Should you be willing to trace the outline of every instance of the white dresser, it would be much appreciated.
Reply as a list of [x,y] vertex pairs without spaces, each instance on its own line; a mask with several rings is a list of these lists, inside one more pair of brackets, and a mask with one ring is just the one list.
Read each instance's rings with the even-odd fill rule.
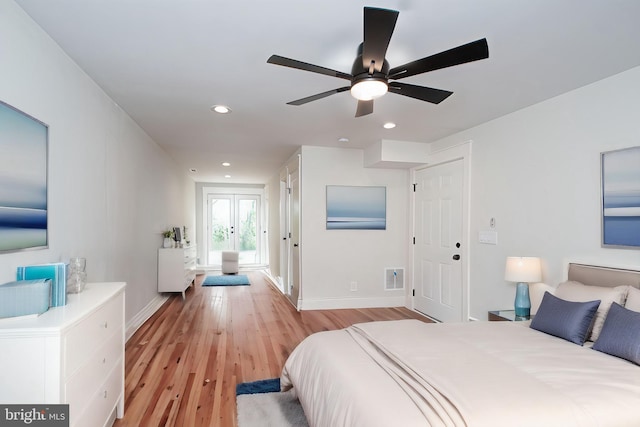
[[184,300],[185,297],[185,290],[194,282],[196,274],[196,264],[197,258],[195,246],[180,248],[160,248],[158,254],[158,292],[181,292]]
[[7,404],[44,404],[69,403],[70,425],[79,427],[111,425],[114,415],[121,419],[124,412],[124,355],[125,333],[124,308],[126,284],[121,282],[108,283],[89,283],[82,293],[68,295],[68,305],[51,308],[40,316],[34,317],[0,319],[0,375],[2,379],[0,390],[0,402]]

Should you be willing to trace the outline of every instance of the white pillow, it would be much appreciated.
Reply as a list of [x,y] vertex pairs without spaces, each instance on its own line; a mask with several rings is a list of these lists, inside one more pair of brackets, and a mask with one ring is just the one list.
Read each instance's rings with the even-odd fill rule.
[[640,312],[640,289],[635,288],[630,286],[628,292],[627,300],[624,306],[626,308],[633,311]]
[[567,281],[560,284],[555,292],[555,296],[569,301],[582,302],[597,300],[601,301],[593,321],[593,326],[587,339],[594,342],[598,337],[603,327],[606,315],[612,303],[615,302],[624,306],[628,290],[628,286],[609,287],[592,286],[588,286],[576,281]]
[[535,315],[537,312],[545,292],[549,292],[550,294],[555,295],[555,288],[544,283],[530,283],[529,286],[529,290],[531,306],[530,313],[531,315]]

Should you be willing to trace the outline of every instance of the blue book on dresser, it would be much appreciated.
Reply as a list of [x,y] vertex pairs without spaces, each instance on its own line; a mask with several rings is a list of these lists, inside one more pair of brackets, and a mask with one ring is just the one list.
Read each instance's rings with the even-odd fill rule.
[[38,279],[34,280],[26,280],[10,282],[0,285],[0,318],[2,318],[41,314],[49,309],[50,299],[50,279]]
[[43,264],[18,267],[17,270],[17,280],[51,279],[51,295],[50,306],[53,307],[62,306],[66,305],[66,288],[67,264],[63,263],[52,263],[48,264]]

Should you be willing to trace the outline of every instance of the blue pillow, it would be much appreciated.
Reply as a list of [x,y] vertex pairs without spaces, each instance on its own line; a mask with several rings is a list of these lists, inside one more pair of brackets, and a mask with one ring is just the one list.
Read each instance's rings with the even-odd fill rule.
[[559,337],[576,344],[583,345],[587,336],[596,312],[601,301],[577,302],[567,301],[554,296],[546,291],[536,314],[531,323],[530,327],[545,333]]
[[603,328],[599,337],[592,347],[595,350],[628,360],[636,364],[640,364],[640,312],[632,311],[623,307],[616,303],[612,303],[604,323]]

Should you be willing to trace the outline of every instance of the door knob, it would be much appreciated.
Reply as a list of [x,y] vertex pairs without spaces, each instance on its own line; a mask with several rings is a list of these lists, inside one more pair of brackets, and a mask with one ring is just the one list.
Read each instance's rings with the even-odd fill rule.
[[458,260],[460,259],[460,255],[458,254],[454,254],[452,258],[454,259],[452,260]]
[[293,244],[294,247],[298,247],[298,244],[296,243]]

